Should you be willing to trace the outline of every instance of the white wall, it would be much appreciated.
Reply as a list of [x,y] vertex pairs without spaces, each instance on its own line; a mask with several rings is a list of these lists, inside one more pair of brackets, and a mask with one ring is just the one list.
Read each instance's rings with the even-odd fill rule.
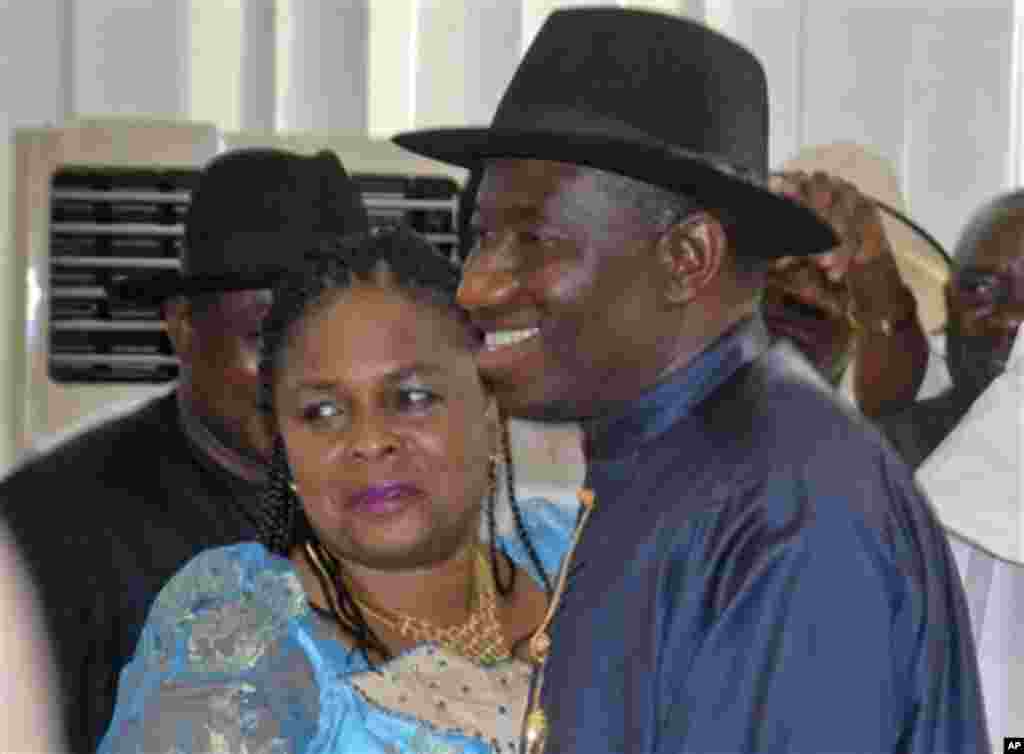
[[286,78],[279,83],[283,89],[283,103],[277,126],[286,130],[320,130],[366,132],[368,120],[368,51],[370,14],[367,0],[288,0],[290,31],[286,40],[281,40],[281,52],[288,64]]
[[[63,4],[70,16],[71,82],[64,82],[72,113],[79,115],[157,116],[163,118],[185,118],[189,112],[190,28],[190,4],[185,0],[75,0]],[[19,7],[32,5],[22,2]]]
[[725,31],[749,46],[765,62],[772,102],[772,162],[777,165],[804,146],[850,139],[873,147],[896,165],[910,212],[949,248],[968,214],[992,195],[1010,186],[1015,174],[1012,157],[1014,10],[1013,0],[736,0],[722,14],[727,18]]
[[[1015,17],[1013,0],[651,0],[644,2],[531,0],[0,0],[0,90],[6,94],[0,125],[7,128],[57,122],[68,116],[122,115],[214,119],[226,129],[282,127],[365,131],[379,137],[410,127],[487,122],[522,53],[548,11],[560,5],[634,5],[701,17],[750,46],[766,64],[772,99],[772,160],[776,165],[804,145],[849,138],[869,143],[897,162],[912,213],[949,245],[967,214],[983,200],[1010,185],[1017,148],[1010,130],[1017,101],[1011,94]],[[0,225],[7,229],[0,261],[0,317],[11,323],[14,294],[25,282],[13,279],[9,243],[10,201],[0,201]],[[0,379],[0,469],[11,459],[10,421],[13,399],[8,383]],[[21,333],[0,328],[0,363],[11,365],[21,349]],[[10,196],[10,149],[6,139],[0,147],[0,195]]]

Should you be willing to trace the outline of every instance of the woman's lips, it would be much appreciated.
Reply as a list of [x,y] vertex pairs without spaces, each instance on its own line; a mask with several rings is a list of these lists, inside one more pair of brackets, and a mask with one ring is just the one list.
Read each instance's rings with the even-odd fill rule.
[[399,511],[413,500],[423,497],[425,493],[415,485],[398,482],[388,482],[369,486],[360,491],[349,496],[348,507],[357,511],[378,515],[385,515]]

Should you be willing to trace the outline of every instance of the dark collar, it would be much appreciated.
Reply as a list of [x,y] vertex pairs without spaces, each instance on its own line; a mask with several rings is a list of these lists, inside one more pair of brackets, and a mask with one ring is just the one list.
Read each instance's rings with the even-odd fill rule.
[[267,478],[267,468],[265,464],[255,462],[224,444],[206,425],[198,414],[193,409],[190,403],[181,390],[176,391],[179,418],[183,432],[199,453],[206,457],[218,467],[243,480],[255,484],[263,484]]
[[711,391],[731,376],[737,369],[758,357],[769,346],[770,338],[763,321],[759,315],[739,321],[683,368],[676,371],[636,399],[606,414],[583,422],[584,446],[588,461],[614,458],[630,453],[663,433],[681,419],[689,415]]

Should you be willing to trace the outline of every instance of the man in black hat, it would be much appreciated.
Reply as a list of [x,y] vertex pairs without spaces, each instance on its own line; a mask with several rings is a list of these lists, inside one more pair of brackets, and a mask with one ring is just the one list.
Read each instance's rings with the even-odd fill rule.
[[400,135],[395,141],[412,151],[464,166],[484,165],[473,225],[478,239],[466,265],[459,299],[486,334],[478,365],[507,412],[537,419],[583,419],[588,472],[580,538],[563,566],[567,578],[554,596],[553,619],[528,644],[540,667],[523,732],[528,751],[569,752],[872,752],[978,752],[988,750],[974,649],[962,591],[945,537],[906,469],[876,433],[841,404],[815,369],[792,346],[771,341],[757,305],[768,262],[776,256],[813,254],[835,246],[836,236],[808,209],[767,189],[768,102],[764,72],[750,52],[697,23],[653,13],[604,8],[555,11],[541,28],[507,89],[490,128],[447,129]]
[[0,513],[10,526],[37,583],[55,650],[68,738],[72,752],[93,752],[111,717],[119,672],[132,653],[151,603],[167,579],[202,549],[260,538],[265,514],[258,505],[271,437],[258,402],[259,325],[270,304],[269,286],[287,265],[313,246],[318,235],[366,230],[368,217],[357,190],[333,152],[306,157],[274,149],[232,151],[216,158],[203,170],[185,221],[183,271],[121,281],[111,295],[163,303],[167,328],[182,367],[175,391],[94,428],[22,466],[0,484]]

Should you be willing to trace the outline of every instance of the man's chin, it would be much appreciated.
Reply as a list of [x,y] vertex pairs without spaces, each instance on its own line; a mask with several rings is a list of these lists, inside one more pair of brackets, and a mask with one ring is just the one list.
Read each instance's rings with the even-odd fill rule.
[[503,413],[511,417],[544,423],[572,423],[581,421],[594,413],[572,397],[560,395],[554,391],[546,392],[539,390],[540,384],[523,385],[491,382],[488,384]]
[[978,396],[1000,375],[1004,372],[1010,353],[1010,345],[982,336],[966,337],[953,335],[947,337],[947,353],[948,367],[954,383],[962,393]]

